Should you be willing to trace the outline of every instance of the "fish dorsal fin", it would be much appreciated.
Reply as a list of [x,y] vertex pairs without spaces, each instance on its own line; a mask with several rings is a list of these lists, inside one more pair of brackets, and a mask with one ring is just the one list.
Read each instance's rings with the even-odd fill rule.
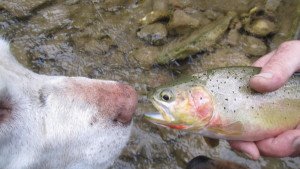
[[232,136],[240,135],[242,134],[244,129],[243,130],[243,126],[241,122],[239,121],[235,122],[234,122],[228,125],[212,127],[210,127],[207,129],[214,133],[225,135]]
[[213,148],[219,145],[219,140],[217,139],[215,139],[207,137],[204,136],[203,138],[208,146]]

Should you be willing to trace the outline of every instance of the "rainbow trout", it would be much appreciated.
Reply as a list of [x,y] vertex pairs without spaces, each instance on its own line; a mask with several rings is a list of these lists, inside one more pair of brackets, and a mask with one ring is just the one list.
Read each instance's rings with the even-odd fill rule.
[[163,126],[182,130],[186,130],[200,133],[202,135],[210,138],[232,140],[256,141],[275,136],[287,130],[295,128],[300,122],[300,76],[294,76],[281,88],[273,92],[261,94],[256,92],[249,88],[248,83],[250,78],[254,75],[260,73],[260,68],[254,67],[229,67],[225,68],[221,68],[205,71],[182,79],[170,85],[161,87],[155,90],[149,97],[154,106],[158,109],[159,113],[151,113],[145,114],[145,118],[156,124]]

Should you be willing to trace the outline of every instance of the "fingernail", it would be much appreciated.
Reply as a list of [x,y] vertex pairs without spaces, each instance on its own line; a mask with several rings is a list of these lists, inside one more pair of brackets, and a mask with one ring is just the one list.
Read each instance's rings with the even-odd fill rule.
[[298,138],[295,138],[293,142],[293,146],[296,150],[300,148],[300,137],[296,137]]
[[262,77],[267,79],[271,79],[273,76],[273,74],[269,72],[264,72],[266,73],[261,73],[254,76],[255,77]]

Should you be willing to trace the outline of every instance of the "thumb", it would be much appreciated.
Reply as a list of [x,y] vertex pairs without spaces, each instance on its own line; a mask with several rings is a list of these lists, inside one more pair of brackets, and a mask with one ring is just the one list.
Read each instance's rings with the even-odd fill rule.
[[[273,91],[279,88],[284,85],[292,74],[300,69],[300,41],[294,40],[296,41],[291,41],[283,43],[279,47],[276,51],[269,54],[257,61],[253,66],[262,66],[262,69],[260,73],[254,76],[250,80],[250,87],[259,92],[268,92]],[[264,65],[262,65],[262,62],[265,62]]]
[[294,130],[288,130],[274,138],[271,138],[256,142],[258,148],[261,153],[262,154],[268,156],[279,157],[296,156],[300,154],[300,132],[299,128]]

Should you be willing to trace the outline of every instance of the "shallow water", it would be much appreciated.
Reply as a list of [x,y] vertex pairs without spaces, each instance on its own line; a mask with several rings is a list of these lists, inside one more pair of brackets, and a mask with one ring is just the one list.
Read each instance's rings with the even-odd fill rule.
[[[149,0],[129,0],[125,1],[117,0],[108,1],[98,0],[85,1],[81,0],[52,1],[46,0],[25,0],[21,3],[16,0],[5,0],[0,3],[0,34],[11,41],[13,53],[23,65],[38,73],[52,75],[82,76],[99,79],[109,79],[126,82],[134,86],[140,95],[138,110],[134,120],[132,135],[128,144],[120,157],[111,168],[115,169],[154,168],[184,168],[187,162],[197,155],[203,155],[235,161],[246,165],[254,169],[276,169],[289,168],[296,169],[300,168],[300,158],[262,158],[257,161],[250,160],[243,155],[233,152],[224,140],[217,148],[211,148],[207,146],[200,135],[171,130],[152,125],[141,118],[142,113],[155,111],[146,98],[148,92],[155,87],[175,79],[179,76],[193,73],[213,67],[239,65],[249,65],[254,61],[261,55],[275,48],[283,41],[295,38],[299,22],[300,4],[298,0],[238,0],[228,0],[226,4],[219,0],[175,0],[168,4],[168,10],[173,16],[175,9],[181,10],[193,18],[199,21],[197,26],[185,25],[175,30],[168,30],[168,34],[160,43],[152,45],[152,41],[142,40],[137,34],[143,27],[138,21],[156,8],[165,8],[164,4],[160,5]],[[236,11],[240,17],[229,29],[216,44],[183,60],[165,65],[152,65],[151,56],[147,52],[164,50],[165,46],[183,36],[212,22],[232,10]],[[250,33],[241,28],[241,16],[246,16],[253,7],[267,11],[266,18],[271,18],[277,25],[276,32],[264,37],[259,37],[255,39],[236,44],[236,37],[253,37]],[[164,19],[158,22],[165,26],[168,25],[169,19]],[[263,44],[264,50],[253,46],[258,42]],[[260,50],[260,55],[252,52]]]

